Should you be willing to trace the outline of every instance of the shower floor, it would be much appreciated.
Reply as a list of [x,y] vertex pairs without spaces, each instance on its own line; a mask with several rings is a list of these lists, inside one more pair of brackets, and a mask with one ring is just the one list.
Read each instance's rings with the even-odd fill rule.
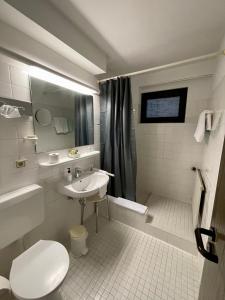
[[187,240],[194,243],[194,233],[192,221],[192,209],[191,204],[166,198],[159,196],[153,194],[150,196],[145,205],[149,207],[149,212],[147,217],[146,222],[162,230],[180,238]]

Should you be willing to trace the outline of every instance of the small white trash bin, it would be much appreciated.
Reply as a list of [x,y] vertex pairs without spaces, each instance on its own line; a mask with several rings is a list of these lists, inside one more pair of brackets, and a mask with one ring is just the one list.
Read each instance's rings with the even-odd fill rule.
[[88,249],[86,244],[87,236],[88,238],[88,233],[84,225],[76,225],[68,232],[70,233],[71,247],[71,251],[74,257],[79,257],[88,253]]

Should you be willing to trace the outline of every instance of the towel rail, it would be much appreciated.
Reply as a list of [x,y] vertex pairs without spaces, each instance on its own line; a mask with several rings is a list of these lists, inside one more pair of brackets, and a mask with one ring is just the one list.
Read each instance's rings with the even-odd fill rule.
[[[193,225],[194,227],[200,225],[202,220],[204,208],[205,199],[206,191],[206,187],[202,173],[202,171],[201,169],[196,167],[192,167],[192,171],[197,172],[197,177],[194,189],[192,201],[193,219]],[[200,185],[198,183],[199,181]]]
[[3,105],[10,105],[19,109],[21,113],[21,115],[30,116],[32,116],[32,106],[31,102],[29,102],[13,99],[6,98],[0,97],[0,108]]
[[202,184],[204,188],[204,191],[206,191],[206,187],[203,177],[201,169],[196,167],[192,167],[191,170],[195,172],[198,172],[199,174],[199,176],[201,180]]
[[[25,107],[21,106],[10,105],[14,108],[16,108],[20,109],[25,110]],[[6,102],[1,100],[0,99],[0,103],[3,104],[0,106],[6,105]]]

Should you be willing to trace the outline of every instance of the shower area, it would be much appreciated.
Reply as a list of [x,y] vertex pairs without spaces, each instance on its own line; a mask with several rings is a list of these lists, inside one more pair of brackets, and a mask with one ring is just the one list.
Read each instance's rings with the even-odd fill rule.
[[[146,86],[140,87],[145,78],[135,77],[132,80],[132,88],[133,100],[135,104],[136,116],[137,173],[137,202],[144,204],[148,207],[148,212],[146,217],[145,224],[151,234],[182,249],[191,253],[196,253],[196,245],[194,235],[194,229],[197,225],[199,217],[199,209],[202,210],[203,203],[200,203],[206,192],[203,171],[201,167],[205,149],[206,141],[199,143],[195,140],[194,135],[200,113],[209,107],[211,92],[212,76],[204,76],[204,77]],[[142,94],[181,88],[187,88],[186,109],[183,122],[175,123],[161,120],[160,122],[154,123],[141,123],[140,118],[141,106],[140,106]]]
[[[208,144],[210,133],[206,132],[205,137],[201,142],[197,141],[194,136],[201,112],[209,109],[212,101],[213,63],[198,63],[188,66],[179,66],[155,72],[130,76],[130,91],[124,83],[117,78],[101,84],[101,93],[100,97],[101,109],[101,167],[111,173],[116,174],[108,191],[111,201],[111,211],[112,217],[124,223],[141,230],[192,254],[197,254],[194,230],[204,216],[204,202],[210,193],[208,188],[206,162]],[[171,119],[167,116],[158,117],[153,115],[145,102],[143,112],[143,95],[148,94],[156,95],[157,101],[162,101],[161,96],[164,92],[170,110],[176,115],[176,107],[171,107],[169,98],[176,101],[176,91],[181,91],[181,99],[184,95],[185,101],[177,110],[177,116]],[[133,102],[126,102],[131,96]],[[152,107],[156,104],[153,100]],[[129,124],[127,129],[124,124]]]

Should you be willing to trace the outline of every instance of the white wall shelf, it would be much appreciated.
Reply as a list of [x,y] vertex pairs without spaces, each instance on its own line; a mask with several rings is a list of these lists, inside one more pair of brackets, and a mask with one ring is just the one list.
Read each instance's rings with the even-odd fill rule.
[[73,158],[67,157],[59,158],[59,161],[55,163],[51,163],[48,161],[43,162],[39,162],[39,166],[42,167],[49,167],[58,166],[69,163],[81,160],[88,158],[90,158],[96,156],[100,154],[100,151],[93,151],[85,153],[84,153],[79,156],[81,157]]

